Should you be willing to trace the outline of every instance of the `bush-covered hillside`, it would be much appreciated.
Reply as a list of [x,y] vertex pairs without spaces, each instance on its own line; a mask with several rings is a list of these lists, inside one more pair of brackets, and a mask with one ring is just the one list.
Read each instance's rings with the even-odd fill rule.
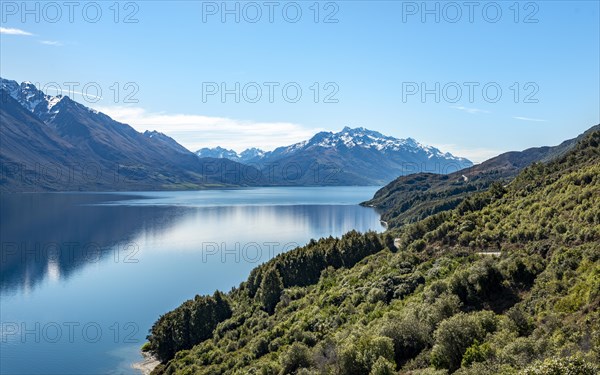
[[383,235],[350,233],[340,239],[323,239],[277,257],[253,271],[248,280],[228,294],[197,298],[160,318],[153,327],[146,348],[164,360],[154,374],[448,374],[597,374],[600,356],[600,131],[593,131],[566,154],[547,164],[535,164],[525,169],[510,184],[494,184],[484,192],[471,194],[453,209],[429,216],[425,219]]
[[570,150],[582,139],[592,132],[600,130],[600,125],[596,125],[576,138],[567,140],[556,146],[531,148],[523,151],[506,152],[477,165],[449,174],[418,173],[399,177],[379,190],[371,200],[362,203],[362,205],[375,207],[382,213],[382,220],[387,221],[389,229],[416,222],[437,213],[454,209],[467,197],[474,193],[487,190],[494,182],[505,183],[512,180],[521,170],[535,162],[547,162],[559,157]]

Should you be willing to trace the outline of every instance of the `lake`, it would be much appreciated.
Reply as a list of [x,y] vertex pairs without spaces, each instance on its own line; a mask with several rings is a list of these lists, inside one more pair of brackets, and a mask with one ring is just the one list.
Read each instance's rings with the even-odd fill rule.
[[121,193],[57,193],[1,194],[0,208],[2,252],[0,262],[0,374],[138,374],[130,365],[142,359],[139,350],[152,324],[159,316],[198,294],[212,294],[216,289],[228,291],[246,279],[252,268],[280,253],[305,244],[312,238],[339,236],[353,229],[363,232],[369,230],[383,231],[378,214],[372,209],[356,205],[373,197],[377,187],[285,187],[175,192]]

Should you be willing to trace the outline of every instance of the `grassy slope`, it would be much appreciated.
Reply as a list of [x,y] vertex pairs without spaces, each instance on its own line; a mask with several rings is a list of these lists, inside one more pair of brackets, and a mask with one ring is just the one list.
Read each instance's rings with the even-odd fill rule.
[[[453,210],[435,215],[401,230],[401,249],[387,249],[369,256],[350,268],[326,269],[315,285],[285,288],[273,315],[266,313],[243,285],[227,296],[233,308],[233,316],[216,327],[212,338],[190,349],[179,352],[174,360],[156,369],[155,373],[208,374],[274,374],[278,373],[337,374],[442,373],[449,372],[486,374],[523,372],[540,373],[553,366],[576,367],[580,373],[594,373],[589,364],[600,362],[600,153],[600,132],[593,132],[576,148],[557,161],[527,168],[506,188],[497,185],[484,193],[472,195]],[[478,254],[490,250],[502,252],[500,257]],[[568,358],[559,363],[550,362],[551,357]]]

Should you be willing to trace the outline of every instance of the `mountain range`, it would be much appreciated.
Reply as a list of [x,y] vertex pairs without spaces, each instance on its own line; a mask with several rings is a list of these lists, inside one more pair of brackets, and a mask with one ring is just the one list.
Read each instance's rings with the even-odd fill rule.
[[235,161],[243,163],[248,163],[255,159],[257,160],[262,158],[267,152],[264,151],[257,148],[249,148],[238,154],[235,150],[226,149],[218,146],[213,148],[202,148],[196,151],[196,154],[201,157],[224,158]]
[[548,160],[567,151],[579,138],[573,139],[554,147],[543,147],[505,153],[475,166],[468,160],[420,143],[412,138],[398,139],[362,127],[354,128],[346,127],[338,132],[320,132],[307,140],[268,151],[252,147],[240,153],[220,147],[204,148],[192,153],[171,137],[156,131],[138,132],[130,126],[63,96],[46,95],[29,82],[20,83],[0,78],[0,96],[2,103],[0,110],[0,161],[1,165],[0,188],[5,191],[142,190],[190,189],[246,186],[385,185],[372,200],[364,203],[382,210],[384,220],[393,218],[392,226],[415,221],[429,214],[455,207],[467,192],[485,189],[494,181],[510,179],[525,167],[535,162]]
[[262,170],[264,174],[271,170],[276,174],[280,172],[285,184],[286,175],[294,176],[293,183],[312,184],[381,185],[389,182],[399,176],[422,171],[428,171],[434,173],[446,173],[455,171],[474,165],[471,161],[448,153],[444,153],[435,147],[424,145],[411,138],[400,139],[385,135],[362,127],[356,128],[345,127],[341,132],[320,132],[308,140],[266,152],[256,148],[250,148],[240,153],[220,147],[199,149],[196,154],[201,157],[224,158],[254,166]]
[[278,185],[291,186],[318,185],[382,185],[401,175],[422,171],[446,173],[473,165],[470,161],[422,144],[411,138],[399,139],[363,128],[345,128],[340,132],[320,132],[308,140],[266,152],[257,148],[251,148],[240,153],[222,148],[202,149],[193,153],[166,135],[156,131],[138,132],[130,126],[114,120],[108,116],[74,101],[67,96],[46,95],[30,82],[18,82],[0,78],[0,94],[1,98],[0,161],[1,165],[0,188],[5,191],[141,190],[188,189],[221,187]]

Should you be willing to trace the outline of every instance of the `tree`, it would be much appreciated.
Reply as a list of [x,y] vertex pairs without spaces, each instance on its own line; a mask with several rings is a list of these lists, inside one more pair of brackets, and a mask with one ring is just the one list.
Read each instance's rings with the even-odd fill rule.
[[454,371],[460,367],[464,353],[476,340],[482,341],[488,332],[493,332],[496,328],[496,318],[493,312],[487,311],[483,311],[470,314],[459,313],[446,320],[442,321],[434,334],[434,338],[435,342],[431,354],[431,362],[438,368],[445,368]]
[[297,343],[292,344],[286,353],[281,357],[282,374],[290,374],[295,373],[298,369],[303,368],[307,368],[311,366],[310,352],[307,346],[304,344],[296,342]]
[[217,291],[213,297],[207,296],[196,296],[193,300],[189,300],[174,310],[160,317],[158,321],[154,324],[148,337],[150,351],[156,355],[161,361],[165,362],[172,358],[178,351],[188,349],[212,336],[214,330],[219,323],[231,317],[232,311],[228,301],[222,293]]
[[369,374],[375,363],[382,357],[391,363],[394,359],[394,347],[392,339],[388,337],[374,336],[366,335],[357,340],[350,340],[346,342],[344,346],[340,348],[339,359],[340,369],[343,374],[355,375]]
[[281,294],[284,288],[282,279],[280,275],[278,270],[274,267],[270,267],[266,272],[261,283],[260,292],[260,301],[264,309],[271,315],[274,311],[276,306],[280,299]]
[[414,357],[426,347],[427,347],[430,334],[429,327],[425,321],[419,319],[413,314],[409,314],[399,320],[390,320],[384,325],[381,331],[383,335],[392,339],[394,347],[395,359],[398,365]]

